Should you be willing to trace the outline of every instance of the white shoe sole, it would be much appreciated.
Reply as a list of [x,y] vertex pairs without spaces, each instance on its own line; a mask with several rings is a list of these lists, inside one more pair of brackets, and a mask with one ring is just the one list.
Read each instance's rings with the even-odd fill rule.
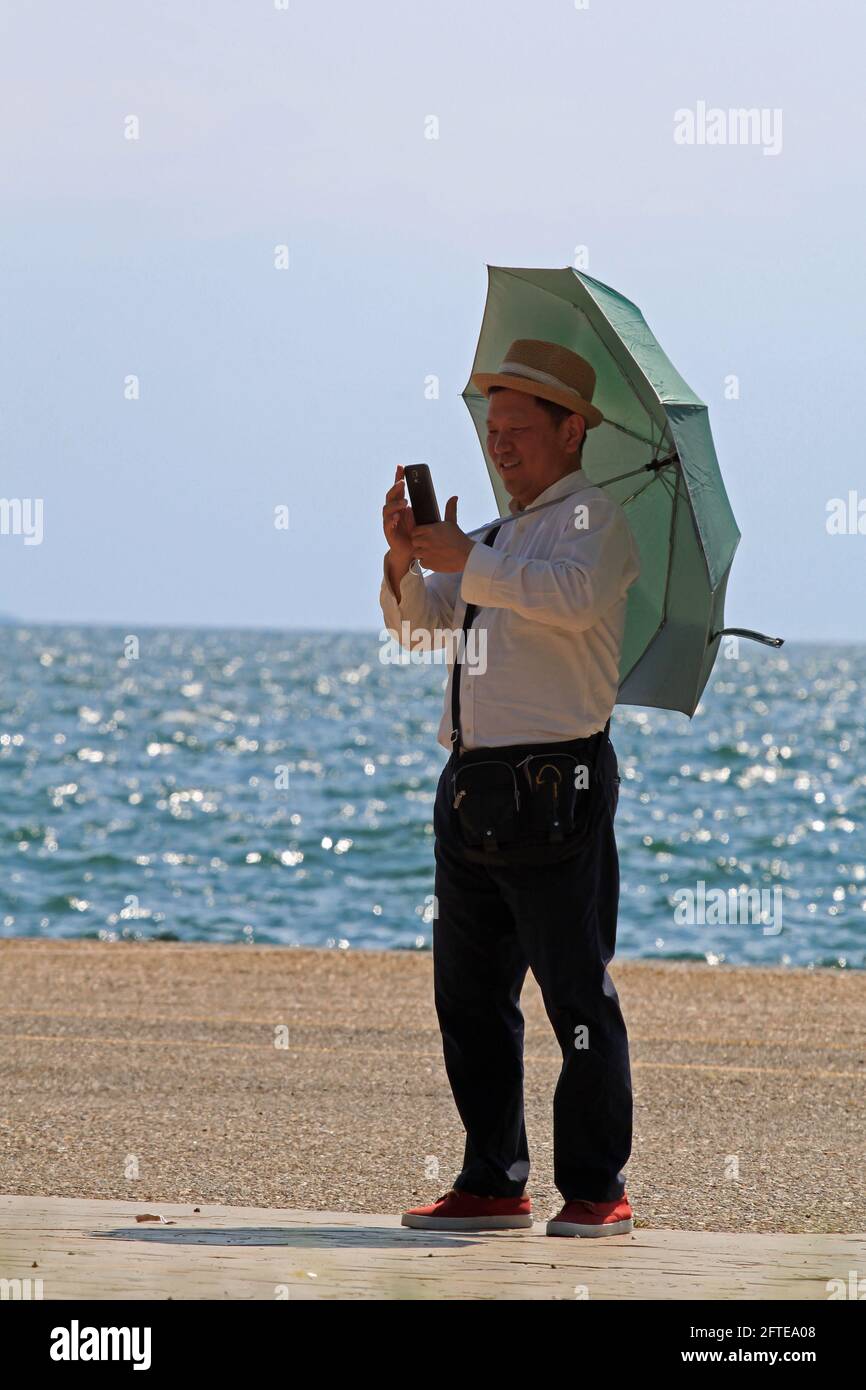
[[600,1225],[584,1225],[575,1223],[552,1220],[547,1223],[546,1232],[547,1236],[567,1236],[589,1238],[596,1238],[630,1233],[633,1229],[633,1218],[628,1218],[617,1222]]
[[456,1218],[426,1217],[403,1214],[400,1224],[414,1229],[468,1231],[482,1231],[506,1229],[524,1229],[533,1227],[533,1219],[531,1215],[519,1216],[492,1216],[484,1220],[472,1217]]

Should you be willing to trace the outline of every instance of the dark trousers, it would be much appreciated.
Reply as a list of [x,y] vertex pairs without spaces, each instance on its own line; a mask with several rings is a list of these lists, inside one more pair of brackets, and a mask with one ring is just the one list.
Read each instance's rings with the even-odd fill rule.
[[614,954],[620,875],[613,823],[618,799],[617,759],[608,739],[600,750],[590,829],[578,854],[562,863],[543,867],[491,868],[464,860],[449,791],[453,759],[442,770],[435,803],[436,910],[433,938],[435,998],[447,1073],[466,1136],[464,1165],[454,1187],[480,1195],[510,1196],[524,1193],[530,1166],[523,1108],[523,1018],[519,1000],[527,969],[532,969],[562,1053],[562,1065],[553,1101],[554,1181],[565,1200],[613,1201],[625,1191],[624,1167],[632,1149],[632,1096],[627,1034],[617,994],[606,967]]

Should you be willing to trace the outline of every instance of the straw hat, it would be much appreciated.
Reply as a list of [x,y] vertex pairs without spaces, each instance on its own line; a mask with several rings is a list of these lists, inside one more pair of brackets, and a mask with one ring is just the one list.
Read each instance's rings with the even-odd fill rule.
[[515,340],[510,347],[497,373],[473,373],[470,383],[486,397],[492,386],[499,386],[533,395],[566,407],[584,418],[588,429],[599,425],[605,417],[591,402],[596,382],[596,373],[588,361],[567,348],[543,340]]

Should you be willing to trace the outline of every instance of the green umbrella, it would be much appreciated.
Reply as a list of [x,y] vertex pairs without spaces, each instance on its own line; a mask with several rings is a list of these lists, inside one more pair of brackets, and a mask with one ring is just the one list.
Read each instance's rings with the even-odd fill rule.
[[[528,269],[489,267],[487,303],[472,372],[496,371],[515,338],[540,338],[573,349],[593,364],[597,377],[594,401],[604,414],[604,422],[588,432],[583,457],[584,473],[623,506],[640,552],[641,575],[630,590],[620,672],[619,702],[694,712],[711,671],[722,635],[732,634],[780,647],[781,640],[743,629],[724,628],[724,598],[732,561],[740,536],[723,483],[711,435],[707,408],[670,363],[635,305],[611,288],[575,269]],[[508,517],[508,495],[485,447],[487,399],[469,384],[463,394],[478,432],[501,516]]]

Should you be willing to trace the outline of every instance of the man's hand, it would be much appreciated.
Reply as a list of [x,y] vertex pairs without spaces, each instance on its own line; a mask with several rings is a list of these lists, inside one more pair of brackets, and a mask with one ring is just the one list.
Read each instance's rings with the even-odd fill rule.
[[413,557],[411,534],[414,524],[413,514],[405,495],[404,470],[402,466],[397,466],[394,483],[386,494],[385,501],[382,511],[384,532],[392,557],[398,566],[402,564],[407,569]]
[[454,496],[448,499],[445,510],[445,519],[441,522],[412,528],[411,535],[413,553],[423,567],[436,572],[448,573],[462,571],[469,554],[476,543],[461,530],[457,523],[457,506],[458,498]]
[[405,497],[404,471],[403,466],[397,466],[394,483],[387,492],[382,512],[384,533],[390,549],[386,559],[386,570],[391,588],[399,603],[401,596],[401,581],[409,569],[413,558],[411,535],[414,524],[412,510]]

